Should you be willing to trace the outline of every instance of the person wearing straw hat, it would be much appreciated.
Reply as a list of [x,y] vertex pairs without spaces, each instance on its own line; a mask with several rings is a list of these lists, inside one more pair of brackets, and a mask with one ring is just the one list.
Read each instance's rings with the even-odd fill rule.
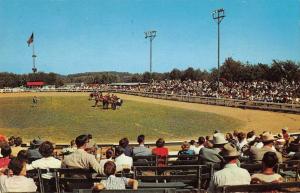
[[279,163],[282,163],[282,154],[279,152],[275,150],[274,151],[273,145],[274,147],[274,141],[275,139],[273,134],[269,132],[264,132],[266,133],[263,133],[261,138],[262,138],[263,147],[261,148],[251,147],[249,154],[250,160],[251,160],[256,163],[261,163],[264,155],[267,152],[272,151],[270,152],[275,152],[277,156]]
[[232,144],[229,143],[225,144],[223,149],[220,153],[222,156],[226,165],[224,167],[222,170],[215,172],[210,182],[209,188],[208,188],[207,192],[212,193],[217,192],[217,187],[228,185],[243,185],[250,184],[251,180],[251,177],[248,171],[239,167],[237,165],[240,154],[237,150],[237,148]]
[[222,156],[219,154],[223,148],[225,144],[229,143],[228,142],[225,138],[224,134],[220,133],[215,133],[213,136],[213,148],[209,148],[205,147],[200,150],[199,155],[199,159],[202,164],[215,163],[221,163],[223,160]]

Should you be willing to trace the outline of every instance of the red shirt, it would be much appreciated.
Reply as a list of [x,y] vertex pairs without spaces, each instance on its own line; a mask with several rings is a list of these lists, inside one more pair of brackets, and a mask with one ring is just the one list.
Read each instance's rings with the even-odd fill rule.
[[168,154],[168,149],[163,147],[156,147],[158,148],[154,148],[152,151],[153,154],[161,157],[166,157]]
[[283,133],[283,137],[287,142],[289,139],[289,134],[287,133]]
[[157,166],[166,166],[166,159],[168,155],[168,149],[163,147],[159,147],[152,149],[152,153],[157,156],[158,156],[157,162]]
[[4,157],[6,158],[0,158],[0,168],[6,168],[8,165],[10,161],[9,157]]

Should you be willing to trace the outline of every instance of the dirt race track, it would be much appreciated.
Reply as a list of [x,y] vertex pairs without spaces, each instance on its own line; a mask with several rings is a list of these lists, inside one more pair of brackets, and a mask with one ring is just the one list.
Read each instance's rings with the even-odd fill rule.
[[[175,107],[203,112],[208,112],[230,117],[235,118],[243,122],[243,128],[238,128],[236,129],[246,131],[255,130],[257,134],[267,130],[271,131],[274,133],[279,133],[282,128],[288,126],[291,132],[300,132],[300,115],[275,112],[264,111],[256,110],[247,110],[236,108],[208,105],[199,104],[182,102],[172,101],[157,99],[134,96],[128,95],[118,94],[119,97],[125,100],[129,100],[156,104]],[[54,93],[1,93],[0,97],[11,97],[34,96],[67,96],[71,95],[76,96],[87,96],[89,93],[60,93],[56,92]]]

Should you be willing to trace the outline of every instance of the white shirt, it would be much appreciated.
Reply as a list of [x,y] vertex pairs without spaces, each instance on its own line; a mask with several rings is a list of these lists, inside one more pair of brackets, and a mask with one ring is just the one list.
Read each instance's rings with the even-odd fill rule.
[[198,146],[192,145],[194,146],[191,145],[189,149],[192,150],[194,150],[195,154],[198,155],[200,151],[204,146],[202,145]]
[[15,176],[9,177],[5,175],[1,175],[3,176],[0,176],[0,193],[13,192],[36,192],[37,188],[37,187],[34,182],[33,179],[25,177],[26,176]]
[[[42,169],[57,168],[61,168],[61,161],[51,156],[52,157],[42,158],[37,160],[32,162],[32,163],[28,165],[27,163],[26,167],[26,170],[31,170],[39,168]],[[42,173],[42,177],[47,179],[51,179],[53,176],[53,174],[48,172],[49,173],[43,174]]]
[[248,143],[246,139],[244,139],[240,142],[238,140],[237,144],[237,147],[240,152],[242,148],[244,148],[242,147]]
[[[258,143],[254,146],[259,149],[263,147],[265,145],[261,142]],[[272,145],[272,150],[275,151],[276,151],[275,147],[273,146]]]
[[126,185],[128,185],[129,178],[128,180],[128,178],[120,177],[116,177],[115,175],[111,175],[106,179],[108,180],[103,180],[99,183],[103,184],[106,190],[116,190],[121,189],[119,190],[124,190],[126,189]]
[[230,185],[239,185],[250,184],[251,180],[251,177],[248,171],[239,167],[235,164],[226,164],[224,168],[224,169],[221,170],[214,173],[213,177],[210,182],[210,184],[208,190],[209,193],[213,193],[216,192],[216,188],[221,186]]
[[126,156],[124,153],[122,154],[116,158],[115,159],[116,169],[118,171],[116,172],[121,171],[125,168],[130,168],[130,170],[133,164],[133,160],[132,157]]
[[108,158],[110,159],[104,159],[100,160],[100,164],[102,173],[104,174],[104,166],[107,161],[113,161],[112,158]]

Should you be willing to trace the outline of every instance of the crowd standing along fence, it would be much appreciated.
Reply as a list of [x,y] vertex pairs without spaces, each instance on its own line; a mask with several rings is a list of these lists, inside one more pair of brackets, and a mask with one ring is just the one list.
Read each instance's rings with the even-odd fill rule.
[[[98,90],[104,92],[112,92],[130,95],[152,98],[158,99],[169,100],[184,102],[214,105],[232,107],[238,108],[249,109],[253,109],[269,111],[277,111],[287,113],[291,113],[300,114],[300,104],[277,103],[256,101],[245,100],[233,99],[222,98],[208,97],[195,96],[185,95],[167,94],[161,93],[145,92],[135,91],[131,91],[119,89],[108,89],[104,90]],[[44,89],[32,90],[28,89],[24,90],[4,89],[0,89],[0,93],[28,92],[92,92],[96,89],[88,88],[54,88],[50,89]]]
[[221,106],[234,107],[248,109],[254,109],[272,111],[277,111],[289,113],[295,113],[300,114],[300,105],[296,104],[276,103],[265,102],[255,101],[244,100],[232,99],[221,98],[207,97],[194,96],[184,95],[164,94],[162,93],[142,92],[122,90],[111,90],[114,92],[131,95],[146,97],[160,99],[177,101],[184,102],[196,103]]

